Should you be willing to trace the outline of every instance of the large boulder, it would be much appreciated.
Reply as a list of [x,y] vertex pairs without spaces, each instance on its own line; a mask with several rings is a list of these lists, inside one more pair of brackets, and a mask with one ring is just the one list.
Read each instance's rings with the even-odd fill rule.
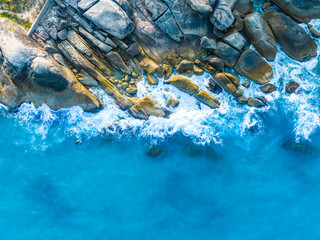
[[246,34],[250,39],[252,44],[260,54],[266,58],[267,60],[271,61],[275,60],[275,59],[277,52],[277,47],[275,39],[273,35],[272,31],[262,16],[258,13],[253,13],[246,15],[246,16],[244,20],[244,30]]
[[83,14],[86,18],[99,27],[114,36],[120,39],[124,38],[134,30],[134,24],[129,18],[127,14],[118,4],[111,0],[101,0],[95,4],[90,8]]
[[277,5],[289,15],[293,18],[301,22],[306,22],[307,24],[311,20],[316,18],[320,18],[320,0],[272,0],[272,3],[273,2]]
[[255,51],[249,48],[245,48],[245,49],[238,60],[234,68],[238,73],[250,79],[256,83],[262,85],[268,82],[272,79],[273,75],[273,70],[271,66]]
[[61,108],[67,108],[78,105],[87,111],[99,109],[101,106],[100,102],[82,85],[76,79],[71,70],[59,64],[34,42],[26,36],[25,30],[6,19],[1,19],[0,24],[0,47],[3,53],[4,62],[15,85],[26,95],[29,100],[33,102],[36,107],[46,103],[52,109],[57,110]]
[[233,68],[238,59],[240,55],[240,52],[235,49],[227,44],[223,42],[218,42],[217,44],[217,48],[215,52],[218,57],[221,58],[227,67]]
[[231,26],[234,21],[234,17],[230,8],[230,7],[225,0],[219,0],[216,5],[213,13],[210,18],[210,20],[212,23],[217,29],[222,31],[227,29],[227,28]]
[[186,78],[181,76],[175,75],[170,80],[171,83],[176,87],[180,89],[180,90],[185,92],[191,95],[195,94],[198,90],[199,89],[198,85],[197,85],[193,83],[189,80]]
[[317,45],[315,41],[310,37],[304,29],[289,17],[279,12],[274,11],[270,10],[265,13],[265,18],[272,30],[273,34],[280,45],[285,52],[291,57],[296,60],[301,61],[305,61],[317,55]]

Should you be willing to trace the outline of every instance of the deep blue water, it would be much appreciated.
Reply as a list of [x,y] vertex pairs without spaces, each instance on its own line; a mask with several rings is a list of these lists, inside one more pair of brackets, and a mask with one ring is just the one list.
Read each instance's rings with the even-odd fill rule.
[[[161,84],[153,88],[143,82],[139,84],[139,97],[148,94],[164,104],[167,98],[174,97],[180,100],[181,104],[168,119],[152,118],[148,121],[136,120],[118,109],[109,97],[99,89],[91,90],[104,101],[106,109],[96,114],[84,113],[79,107],[54,112],[44,106],[38,109],[27,103],[13,112],[2,108],[0,114],[0,240],[47,240],[164,239],[288,239],[320,239],[320,113],[319,109],[320,71],[319,57],[306,63],[298,63],[288,58],[283,52],[279,52],[277,59],[272,65],[276,74],[272,81],[279,91],[267,96],[269,107],[260,110],[237,105],[234,100],[225,93],[217,96],[223,102],[220,110],[212,110],[196,102],[192,97],[178,91],[174,87]],[[291,80],[297,81],[301,86],[297,94],[285,95],[284,86]],[[190,79],[204,88],[209,78],[205,75]],[[246,96],[261,96],[259,88],[253,84]],[[150,150],[160,153],[157,157],[149,156]],[[319,27],[320,21],[314,21],[315,26]]]

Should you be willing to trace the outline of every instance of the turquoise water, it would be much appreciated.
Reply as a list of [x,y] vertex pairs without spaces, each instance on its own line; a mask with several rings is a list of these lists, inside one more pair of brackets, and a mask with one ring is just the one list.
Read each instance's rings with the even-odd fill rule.
[[[152,118],[148,121],[136,120],[118,109],[109,97],[100,90],[92,89],[93,93],[104,101],[106,109],[96,114],[84,113],[79,107],[53,112],[45,106],[37,109],[32,104],[25,104],[15,111],[9,111],[3,106],[0,112],[0,240],[67,239],[89,240],[116,239],[319,239],[320,233],[320,114],[319,110],[320,70],[319,57],[306,63],[298,63],[288,58],[283,52],[279,52],[277,59],[272,65],[275,71],[274,83],[279,91],[267,96],[269,107],[262,109],[252,109],[246,106],[240,106],[225,93],[217,96],[223,102],[220,110],[212,110],[196,102],[192,97],[178,91],[174,87],[161,84],[157,87],[152,87],[143,82],[139,84],[139,96],[150,95],[163,104],[169,96],[179,99],[181,104],[168,119]],[[284,86],[291,80],[297,81],[301,86],[299,93],[289,96],[284,93]],[[208,74],[190,79],[204,88],[209,78]],[[257,85],[252,85],[246,96],[262,95]],[[160,152],[157,157],[148,156],[150,149]],[[316,27],[320,26],[320,21],[314,21]]]

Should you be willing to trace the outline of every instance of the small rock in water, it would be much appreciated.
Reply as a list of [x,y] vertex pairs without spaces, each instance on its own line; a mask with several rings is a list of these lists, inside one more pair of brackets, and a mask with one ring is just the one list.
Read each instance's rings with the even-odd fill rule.
[[275,85],[271,84],[267,84],[263,86],[260,88],[264,93],[271,93],[275,91],[276,91],[276,89]]
[[251,83],[248,79],[247,81],[243,82],[242,85],[243,87],[248,88],[250,87]]
[[248,100],[246,100],[248,99],[243,96],[241,96],[236,99],[239,104],[246,104]]
[[222,88],[211,78],[210,80],[209,78],[209,83],[207,87],[210,91],[216,94],[220,94],[222,92]]
[[255,98],[249,98],[248,101],[248,106],[253,107],[260,108],[265,106],[265,104],[259,100]]
[[302,142],[297,142],[289,140],[286,140],[282,145],[282,147],[288,150],[295,152],[296,154],[303,155],[309,155],[314,154],[316,153],[316,149],[311,143],[306,141]]
[[316,29],[310,24],[308,24],[308,28],[313,37],[319,38],[320,36],[320,32]]
[[264,103],[267,107],[268,103],[265,97],[264,96],[260,96],[258,97],[257,98],[257,99]]
[[166,107],[177,107],[178,106],[180,102],[178,100],[172,98],[168,99],[168,100],[166,104]]
[[286,86],[285,91],[289,94],[293,94],[296,90],[296,89],[300,87],[300,86],[297,82],[293,81],[290,81]]

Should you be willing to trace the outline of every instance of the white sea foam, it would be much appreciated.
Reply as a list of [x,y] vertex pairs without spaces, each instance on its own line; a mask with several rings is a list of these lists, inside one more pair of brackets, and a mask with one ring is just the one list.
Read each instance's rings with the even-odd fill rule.
[[[212,94],[223,102],[220,109],[213,110],[198,101],[193,97],[179,90],[171,85],[165,85],[161,79],[159,86],[150,86],[145,79],[138,84],[138,97],[149,95],[156,99],[163,106],[170,97],[180,100],[180,105],[175,109],[171,109],[172,113],[168,119],[152,117],[147,121],[135,119],[126,112],[120,110],[113,101],[102,89],[92,88],[91,90],[103,103],[106,108],[97,113],[85,113],[80,107],[74,107],[70,109],[64,109],[57,112],[52,111],[45,105],[37,109],[31,104],[23,104],[15,114],[21,123],[27,126],[29,130],[45,138],[51,128],[55,127],[61,131],[67,136],[85,137],[89,138],[102,134],[111,134],[120,138],[132,134],[152,140],[161,140],[178,133],[191,137],[195,142],[203,144],[212,142],[223,143],[224,136],[236,135],[243,137],[254,128],[257,134],[261,132],[268,122],[260,116],[271,109],[286,112],[288,116],[294,116],[290,119],[294,122],[294,131],[297,140],[311,139],[310,137],[320,125],[319,104],[319,89],[320,77],[316,70],[319,58],[315,58],[305,63],[300,63],[289,58],[283,51],[279,51],[276,60],[271,64],[274,70],[274,77],[271,81],[279,91],[265,96],[270,106],[260,109],[256,109],[237,104],[233,97],[224,92],[218,95]],[[298,94],[289,95],[285,93],[284,87],[290,81],[297,81],[301,86]],[[205,89],[211,75],[205,74],[201,76],[194,76],[189,79],[199,85],[201,89]],[[259,86],[253,83],[250,88],[245,90],[245,97],[263,96]],[[311,21],[316,28],[320,28],[320,20]],[[247,79],[240,76],[241,83]],[[268,117],[278,117],[274,115]]]

